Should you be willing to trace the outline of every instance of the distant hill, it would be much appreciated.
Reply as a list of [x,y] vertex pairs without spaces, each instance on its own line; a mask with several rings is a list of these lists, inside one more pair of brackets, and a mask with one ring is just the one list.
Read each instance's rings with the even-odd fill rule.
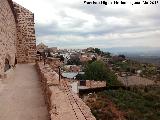
[[149,63],[154,64],[160,66],[160,48],[156,47],[155,48],[153,47],[115,47],[113,48],[105,48],[101,49],[102,51],[107,52],[111,52],[111,53],[116,55],[121,54],[123,54],[128,58],[132,60],[133,60],[143,63]]
[[110,52],[114,54],[124,54],[128,56],[156,56],[160,57],[160,47],[115,47],[113,48],[102,48],[101,50],[105,52]]
[[137,61],[141,63],[149,63],[154,64],[160,66],[160,57],[152,56],[127,56],[128,59],[129,57],[129,59]]

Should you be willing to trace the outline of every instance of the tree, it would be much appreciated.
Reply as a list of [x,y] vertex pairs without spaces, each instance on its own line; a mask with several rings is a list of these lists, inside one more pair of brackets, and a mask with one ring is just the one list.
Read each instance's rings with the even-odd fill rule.
[[85,73],[85,78],[91,80],[105,80],[106,78],[106,70],[103,63],[99,61],[96,61],[91,63],[87,65],[86,64]]
[[92,80],[96,80],[105,81],[103,80],[107,81],[107,83],[111,85],[115,84],[119,84],[119,82],[117,80],[117,76],[107,68],[103,62],[99,61],[95,61],[91,63],[86,65],[85,70],[85,79]]
[[125,55],[120,55],[117,57],[125,59],[126,58]]
[[111,53],[109,52],[102,52],[102,56],[107,58],[111,58]]
[[97,53],[99,56],[101,54],[101,50],[99,48],[95,48],[94,50],[96,54]]
[[97,58],[96,57],[92,57],[92,60],[93,62],[97,60]]
[[44,51],[45,55],[47,52],[47,56],[45,57],[52,57],[51,52],[50,53],[49,49],[45,49]]
[[97,60],[97,58],[96,57],[92,57],[92,60],[88,61],[88,63],[91,63]]
[[76,58],[74,59],[70,59],[67,61],[67,65],[81,65],[80,58]]
[[57,56],[56,58],[60,58],[60,61],[63,62],[64,62],[64,58],[63,55],[59,55],[61,56]]
[[78,74],[76,77],[77,80],[84,80],[85,78],[83,74]]

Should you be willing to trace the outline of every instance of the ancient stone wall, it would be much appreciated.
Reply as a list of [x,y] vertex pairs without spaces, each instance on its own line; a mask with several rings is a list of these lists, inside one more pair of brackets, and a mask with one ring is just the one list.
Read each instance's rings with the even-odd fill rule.
[[14,15],[9,4],[7,0],[0,0],[0,77],[2,77],[4,73],[5,61],[5,59],[8,59],[10,65],[14,65],[15,61],[16,49],[16,43],[17,37],[16,28],[16,24],[15,20]]
[[28,63],[33,62],[35,61],[36,53],[36,40],[35,36],[34,21],[34,14],[28,10],[14,2],[13,5],[14,3],[14,9],[16,14],[17,24],[17,62],[20,63]]
[[59,77],[57,73],[47,64],[44,66],[45,65],[41,62],[40,62],[36,64],[37,68],[38,71],[41,79],[42,87],[44,93],[46,104],[47,104],[50,115],[50,120],[77,120],[75,119],[84,120],[96,120],[94,116],[93,116],[89,107],[83,102],[81,98],[79,98],[77,94],[73,93],[74,92],[70,90],[69,84],[70,83],[65,80],[61,79],[60,85],[59,82]]
[[60,66],[64,63],[60,62],[60,59],[58,58],[54,58],[48,57],[46,61],[46,63],[50,65],[54,71],[58,72],[59,70],[59,66]]

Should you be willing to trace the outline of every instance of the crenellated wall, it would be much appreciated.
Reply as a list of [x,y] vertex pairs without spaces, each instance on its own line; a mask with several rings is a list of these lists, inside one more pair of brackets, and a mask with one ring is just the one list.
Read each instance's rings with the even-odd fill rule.
[[14,2],[13,1],[17,22],[17,62],[20,63],[28,63],[35,62],[36,52],[36,41],[34,25],[34,14],[25,8]]
[[17,42],[16,24],[13,12],[12,11],[11,7],[8,1],[6,0],[0,0],[0,78],[4,75],[5,59],[8,59],[10,65],[14,65],[15,61],[16,51],[16,40]]

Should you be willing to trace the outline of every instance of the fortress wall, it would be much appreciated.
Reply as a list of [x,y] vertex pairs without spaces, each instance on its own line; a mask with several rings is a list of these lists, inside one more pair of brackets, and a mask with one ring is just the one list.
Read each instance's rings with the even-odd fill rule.
[[[50,65],[47,64],[44,66],[43,62],[37,62],[36,66],[39,74],[42,87],[44,94],[45,101],[47,105],[49,113],[50,113],[50,120],[75,120],[75,115],[76,114],[78,119],[81,120],[96,120],[96,119],[91,112],[90,108],[85,104],[79,96],[72,91],[70,89],[70,83],[65,80],[61,79],[61,84],[59,84],[59,75],[52,69]],[[74,109],[76,113],[75,114],[74,113]],[[81,109],[81,112],[78,110]],[[71,108],[71,104],[73,105]],[[66,83],[66,85],[63,84]],[[76,103],[77,101],[77,105]],[[83,112],[83,116],[82,114]]]
[[4,74],[5,61],[6,57],[9,61],[9,64],[12,65],[14,65],[15,61],[16,49],[16,43],[17,37],[16,28],[16,24],[13,12],[12,11],[8,1],[6,0],[0,0],[0,76],[1,78]]
[[20,63],[28,63],[35,62],[36,52],[36,41],[34,25],[34,14],[28,10],[14,2],[13,5],[14,3],[14,8],[16,16],[17,22],[17,62]]

